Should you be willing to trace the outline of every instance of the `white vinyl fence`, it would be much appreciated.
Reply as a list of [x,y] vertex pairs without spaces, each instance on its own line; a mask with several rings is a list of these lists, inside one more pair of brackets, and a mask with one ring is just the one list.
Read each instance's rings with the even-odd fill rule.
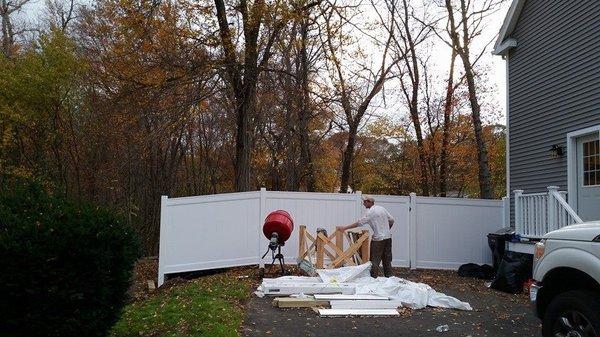
[[[313,234],[317,228],[326,228],[331,234],[337,225],[345,225],[356,221],[367,210],[362,206],[361,193],[348,194],[262,191],[177,198],[162,197],[161,211],[159,266],[158,284],[162,285],[165,274],[272,262],[269,254],[261,261],[261,257],[267,249],[268,241],[262,234],[262,226],[266,217],[271,211],[282,209],[290,213],[294,222],[294,231],[282,250],[287,263],[295,263],[298,252],[298,226],[302,224]],[[377,204],[386,208],[397,219],[393,228],[393,266],[421,268],[454,269],[466,262],[491,263],[491,253],[488,247],[486,234],[497,230],[503,226],[503,204],[501,200],[490,200],[420,197],[413,194],[409,196],[374,196]]]

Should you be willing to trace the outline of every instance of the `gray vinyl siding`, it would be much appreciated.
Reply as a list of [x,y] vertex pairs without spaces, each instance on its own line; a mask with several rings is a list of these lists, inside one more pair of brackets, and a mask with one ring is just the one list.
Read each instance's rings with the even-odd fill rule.
[[[517,46],[509,53],[509,98],[510,190],[522,189],[527,193],[544,192],[547,186],[556,185],[562,190],[567,190],[567,157],[552,159],[549,150],[553,144],[560,145],[566,150],[566,136],[569,132],[600,124],[600,0],[527,0],[512,35],[517,41]],[[511,197],[511,223],[514,224],[514,205]]]

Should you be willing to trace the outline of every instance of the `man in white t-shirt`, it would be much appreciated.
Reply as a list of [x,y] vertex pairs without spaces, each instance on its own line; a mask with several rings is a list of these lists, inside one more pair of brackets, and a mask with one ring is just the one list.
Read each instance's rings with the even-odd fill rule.
[[383,269],[385,277],[392,277],[392,268],[391,264],[392,258],[392,248],[391,229],[394,223],[394,219],[388,211],[383,207],[375,204],[375,200],[371,197],[363,197],[363,205],[368,209],[363,217],[357,221],[347,226],[338,226],[337,229],[343,231],[365,225],[369,225],[373,232],[370,248],[370,260],[372,263],[371,276],[375,277],[379,276],[379,264],[383,261]]

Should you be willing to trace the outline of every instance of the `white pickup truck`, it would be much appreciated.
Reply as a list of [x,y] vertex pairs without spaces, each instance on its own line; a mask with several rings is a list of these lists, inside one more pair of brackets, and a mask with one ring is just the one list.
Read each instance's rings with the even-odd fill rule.
[[600,222],[590,222],[581,224],[573,225],[548,233],[535,247],[533,276],[535,281],[530,290],[530,297],[537,315],[542,321],[542,332],[544,337],[554,336],[575,337],[600,337]]

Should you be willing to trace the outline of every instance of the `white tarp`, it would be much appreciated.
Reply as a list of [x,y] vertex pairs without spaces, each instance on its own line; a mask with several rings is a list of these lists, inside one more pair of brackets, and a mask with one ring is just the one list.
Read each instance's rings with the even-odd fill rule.
[[320,278],[324,283],[344,283],[349,282],[355,279],[361,278],[370,277],[371,262],[367,262],[358,266],[353,266],[343,267],[332,269],[317,269],[316,272]]
[[370,294],[384,296],[388,296],[391,300],[400,301],[403,305],[412,309],[420,309],[429,306],[434,307],[451,308],[463,310],[472,310],[470,305],[455,298],[436,291],[428,285],[423,283],[418,283],[395,277],[386,278],[384,277],[357,280],[356,289],[355,287],[356,294]]
[[[258,288],[256,293],[260,298],[266,294],[277,294],[284,295],[283,290],[287,289],[292,290],[296,293],[315,294],[320,288],[325,293],[329,293],[337,287],[345,289],[342,293],[373,295],[389,297],[393,301],[401,302],[403,306],[415,309],[420,309],[427,306],[465,310],[473,310],[468,302],[463,302],[453,297],[437,292],[427,284],[413,282],[396,277],[383,277],[373,278],[369,276],[371,262],[358,266],[345,267],[334,269],[317,269],[320,278],[296,276],[288,276],[272,279],[264,279],[262,284]],[[270,289],[277,289],[272,293]],[[319,284],[314,282],[320,280]]]

